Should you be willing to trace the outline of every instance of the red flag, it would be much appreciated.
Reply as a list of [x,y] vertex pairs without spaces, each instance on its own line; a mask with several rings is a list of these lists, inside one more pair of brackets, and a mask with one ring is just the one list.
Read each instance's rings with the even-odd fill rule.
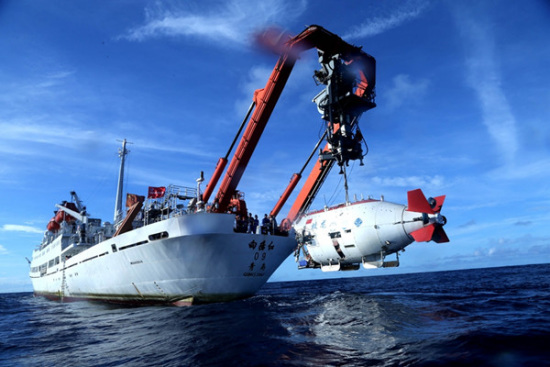
[[154,199],[163,197],[165,193],[166,189],[165,187],[149,187],[148,190],[148,198]]

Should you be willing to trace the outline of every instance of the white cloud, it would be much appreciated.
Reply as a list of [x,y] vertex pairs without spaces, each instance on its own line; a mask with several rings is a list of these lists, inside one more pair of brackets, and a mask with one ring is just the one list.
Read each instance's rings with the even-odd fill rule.
[[90,141],[98,141],[102,138],[96,133],[87,128],[81,128],[84,124],[83,117],[72,113],[68,113],[67,101],[74,99],[74,93],[66,92],[76,86],[74,72],[56,70],[45,74],[35,75],[8,82],[0,87],[0,103],[2,110],[0,117],[0,153],[5,153],[11,155],[35,155],[42,156],[46,153],[40,144],[47,144],[69,149]]
[[399,3],[401,6],[396,9],[390,6],[387,8],[393,8],[392,13],[385,16],[372,18],[368,19],[366,22],[355,27],[349,32],[342,37],[345,39],[354,39],[368,37],[380,34],[390,29],[395,28],[406,22],[419,16],[427,7],[428,3],[423,1],[413,1],[409,2]]
[[142,41],[150,38],[159,37],[189,36],[208,40],[226,45],[241,45],[249,42],[249,35],[260,28],[294,18],[305,12],[306,4],[305,0],[299,2],[275,0],[256,1],[252,0],[232,0],[227,2],[222,2],[217,5],[195,7],[180,5],[169,8],[156,4],[155,8],[150,7],[145,10],[146,15],[145,24],[131,29],[124,37],[130,40]]
[[26,233],[42,233],[45,231],[43,230],[35,227],[23,225],[7,224],[2,225],[2,230],[5,231],[25,232]]
[[56,70],[45,74],[35,75],[26,79],[22,78],[6,78],[1,86],[0,103],[4,103],[12,109],[14,105],[18,107],[28,107],[30,102],[41,103],[49,103],[61,97],[59,93],[63,93],[63,87],[70,83],[75,72],[71,70]]
[[409,75],[399,74],[393,78],[391,87],[386,89],[385,95],[387,100],[386,105],[388,109],[394,109],[405,105],[409,105],[412,103],[416,103],[425,95],[430,81],[423,79],[412,81]]
[[414,187],[431,188],[435,188],[443,186],[444,181],[443,177],[439,175],[433,176],[419,176],[397,177],[379,177],[377,176],[372,178],[373,182],[382,186]]
[[244,115],[252,102],[254,93],[255,90],[260,89],[264,87],[273,69],[265,66],[253,66],[250,70],[246,79],[239,88],[243,91],[244,98],[240,99],[235,102],[235,107],[237,114],[245,116]]
[[[81,130],[75,127],[63,126],[63,124],[47,123],[39,117],[35,119],[31,118],[16,119],[19,121],[27,121],[22,124],[14,124],[13,121],[3,122],[0,123],[0,128],[3,132],[2,140],[14,142],[27,142],[48,144],[63,147],[71,147],[75,146],[75,140],[86,141],[94,137],[98,138],[94,132],[87,130]],[[33,155],[37,152],[22,150],[16,152],[19,154],[28,154]]]
[[550,238],[541,236],[539,237],[528,235],[512,238],[502,238],[491,240],[486,244],[471,251],[472,252],[465,251],[459,254],[447,255],[441,257],[436,261],[440,264],[463,267],[494,266],[498,266],[515,264],[544,263],[550,253]]
[[0,255],[3,255],[8,253],[8,250],[2,245],[0,245]]
[[466,75],[469,86],[475,91],[483,116],[483,122],[501,154],[505,159],[505,163],[510,163],[515,157],[518,147],[515,117],[512,112],[502,86],[502,79],[499,69],[498,56],[495,50],[495,37],[487,24],[490,23],[485,19],[481,20],[477,19],[474,13],[462,8],[456,12],[456,21],[467,50]]
[[549,176],[550,170],[550,159],[546,158],[542,158],[537,160],[529,161],[525,163],[516,165],[505,165],[489,172],[489,175],[495,179],[515,179],[544,178]]

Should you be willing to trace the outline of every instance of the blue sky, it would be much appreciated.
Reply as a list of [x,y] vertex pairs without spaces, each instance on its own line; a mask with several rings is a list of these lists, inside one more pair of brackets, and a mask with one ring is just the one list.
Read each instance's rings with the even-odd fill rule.
[[[112,222],[116,184],[118,139],[126,138],[131,142],[125,191],[143,195],[148,187],[171,184],[192,185],[202,169],[208,180],[219,157],[225,155],[256,89],[263,87],[277,57],[259,51],[251,40],[254,32],[275,24],[295,34],[312,24],[319,24],[377,58],[377,107],[365,113],[359,123],[370,149],[364,166],[354,165],[350,177],[350,194],[379,197],[406,204],[406,191],[421,187],[427,196],[448,195],[443,209],[450,244],[416,243],[406,249],[399,268],[327,274],[311,270],[298,271],[292,259],[286,261],[271,280],[294,280],[330,276],[361,276],[549,262],[550,258],[550,97],[550,5],[545,1],[340,1],[248,0],[171,2],[149,1],[0,1],[0,193],[0,292],[31,291],[26,260],[40,240],[57,202],[68,199],[70,190],[76,190],[92,215]],[[322,122],[311,97],[320,91],[311,78],[314,69],[318,68],[315,52],[308,52],[298,62],[240,185],[252,212],[262,215],[271,209],[294,173],[300,169],[320,134]],[[341,178],[334,169],[311,209],[344,201]]]

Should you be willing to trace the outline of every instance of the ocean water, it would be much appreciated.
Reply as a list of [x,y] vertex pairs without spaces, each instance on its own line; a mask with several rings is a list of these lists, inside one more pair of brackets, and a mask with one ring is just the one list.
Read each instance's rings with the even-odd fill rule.
[[0,366],[421,366],[444,365],[495,366],[550,366],[550,264],[523,266],[399,275],[389,275],[319,281],[269,283],[254,297],[241,301],[185,307],[124,307],[88,302],[62,303],[33,297],[30,293],[0,294]]

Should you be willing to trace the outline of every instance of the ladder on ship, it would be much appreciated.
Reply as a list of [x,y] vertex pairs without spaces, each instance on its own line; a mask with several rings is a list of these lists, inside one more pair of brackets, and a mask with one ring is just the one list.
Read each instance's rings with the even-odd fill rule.
[[66,267],[65,265],[66,259],[67,258],[63,257],[62,266],[62,279],[61,288],[59,292],[61,302],[63,302],[66,285]]

